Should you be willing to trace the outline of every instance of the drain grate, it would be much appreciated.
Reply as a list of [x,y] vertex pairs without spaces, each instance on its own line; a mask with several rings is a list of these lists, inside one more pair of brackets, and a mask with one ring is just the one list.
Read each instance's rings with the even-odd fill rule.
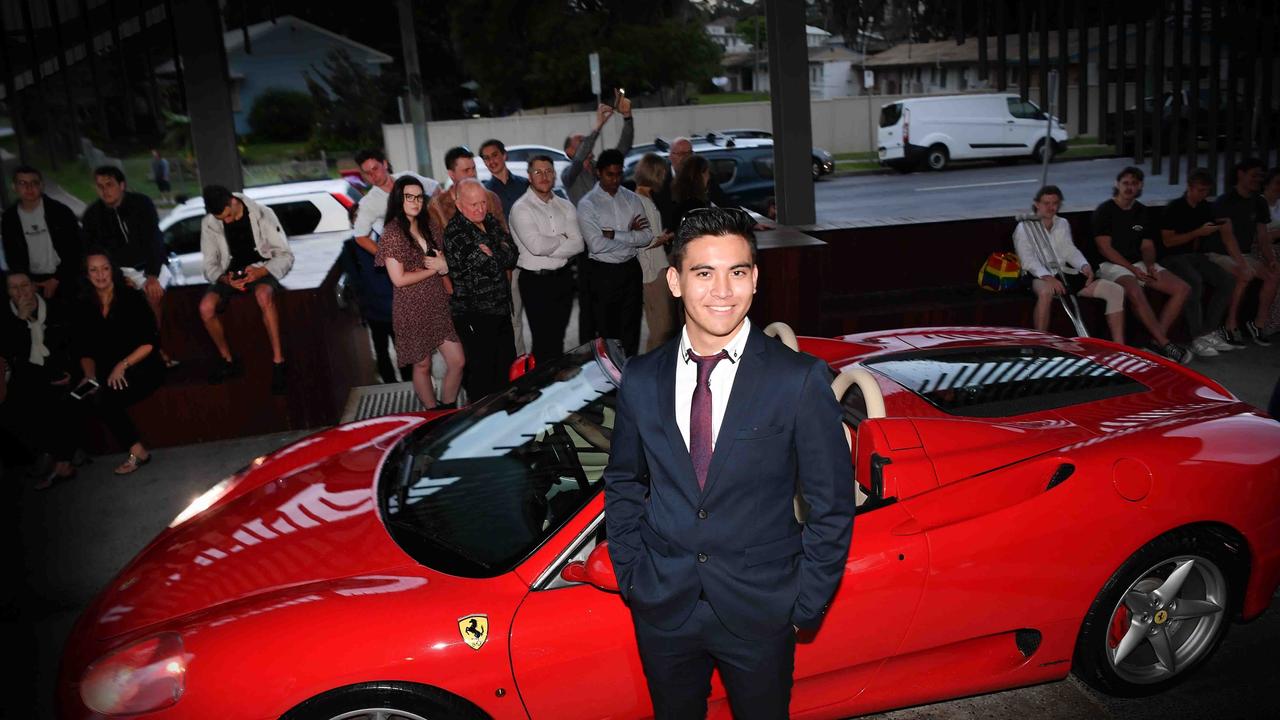
[[380,416],[400,413],[421,411],[423,408],[410,382],[372,385],[352,388],[347,400],[341,422],[346,423]]

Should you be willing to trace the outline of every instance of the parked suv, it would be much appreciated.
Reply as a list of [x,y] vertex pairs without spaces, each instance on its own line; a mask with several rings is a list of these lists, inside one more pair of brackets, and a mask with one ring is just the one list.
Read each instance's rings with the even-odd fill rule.
[[919,166],[941,171],[954,160],[1026,157],[1039,161],[1047,151],[1052,156],[1066,151],[1068,132],[1057,117],[1053,118],[1050,129],[1048,116],[1033,103],[1013,94],[975,94],[965,95],[909,98],[883,105],[879,119],[878,150],[880,164],[906,170]]
[[[350,210],[360,201],[361,194],[344,179],[300,182],[248,188],[243,192],[247,197],[271,208],[278,218],[296,256],[308,252],[309,247],[339,248],[343,240],[351,236]],[[198,284],[206,282],[200,245],[201,223],[206,214],[203,199],[198,197],[177,206],[160,221],[159,225],[168,253],[168,264],[174,285]]]
[[[825,175],[830,174],[834,171],[834,158],[831,153],[821,148],[813,147],[811,151],[812,178],[816,181]],[[772,140],[772,132],[756,129],[726,129],[707,134],[707,138],[714,142],[716,138],[751,139],[767,139]]]
[[[774,196],[774,164],[772,139],[746,139],[735,141],[733,145],[713,144],[704,137],[693,137],[693,151],[709,161],[712,177],[735,203],[758,213],[764,213],[767,198]],[[627,180],[632,177],[635,165],[644,154],[652,152],[664,157],[668,154],[669,143],[659,137],[653,144],[634,147],[627,156],[624,165],[624,176]]]

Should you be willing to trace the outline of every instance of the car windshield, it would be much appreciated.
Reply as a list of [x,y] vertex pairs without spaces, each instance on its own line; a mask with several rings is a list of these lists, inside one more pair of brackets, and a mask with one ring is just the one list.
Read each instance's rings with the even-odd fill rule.
[[598,341],[582,346],[516,380],[508,389],[408,436],[392,453],[380,477],[379,500],[391,537],[418,562],[439,571],[466,577],[492,577],[506,572],[527,557],[602,489],[615,415],[615,398],[623,355],[614,342]]

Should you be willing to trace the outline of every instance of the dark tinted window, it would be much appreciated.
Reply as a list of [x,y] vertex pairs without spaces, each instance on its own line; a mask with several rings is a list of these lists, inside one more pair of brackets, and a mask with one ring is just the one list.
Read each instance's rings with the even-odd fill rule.
[[1016,118],[1023,119],[1043,120],[1045,117],[1035,105],[1028,101],[1024,101],[1017,98],[1007,98],[1008,109],[1011,115]]
[[721,187],[731,184],[736,176],[737,172],[737,162],[734,158],[722,157],[720,158],[708,158],[711,166],[711,176]]
[[532,153],[529,149],[507,149],[507,162],[526,162]]
[[322,216],[320,211],[311,201],[302,201],[268,204],[277,216],[286,235],[293,236],[315,232]]
[[945,412],[968,417],[1004,417],[1058,408],[1146,390],[1145,386],[1113,369],[1096,363],[1089,359],[1053,349],[1038,347],[996,347],[912,353],[868,361],[867,366],[889,377]]
[[169,253],[180,254],[200,252],[200,245],[201,223],[204,216],[200,215],[179,221],[164,231],[164,241]]
[[767,179],[773,179],[774,175],[774,164],[772,155],[766,155],[755,158],[751,163],[757,175],[762,178]]
[[896,125],[901,118],[903,108],[901,103],[893,103],[882,107],[879,123],[880,127],[890,127]]

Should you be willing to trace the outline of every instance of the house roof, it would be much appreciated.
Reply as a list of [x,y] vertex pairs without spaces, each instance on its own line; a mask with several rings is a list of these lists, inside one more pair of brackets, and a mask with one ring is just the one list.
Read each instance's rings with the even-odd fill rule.
[[[902,43],[868,57],[865,64],[869,68],[879,68],[929,65],[972,64],[978,61],[979,38],[968,38],[964,44],[957,45],[953,39],[936,40],[924,43]],[[1007,63],[1021,60],[1018,34],[1007,34],[1005,38]],[[1080,63],[1080,50],[1077,30],[1069,30],[1067,34],[1068,62]],[[1028,32],[1028,63],[1037,63],[1040,57],[1038,32]],[[1087,30],[1086,53],[1096,56],[1100,45],[1098,28],[1094,27]],[[1048,59],[1056,61],[1058,54],[1058,31],[1049,31],[1048,36]],[[1118,36],[1115,28],[1109,26],[1107,36],[1111,48],[1110,63],[1114,65],[1117,59],[1116,41]],[[998,35],[986,37],[988,58],[992,63],[996,60]],[[1136,65],[1136,42],[1129,41],[1126,48],[1127,66]],[[1167,40],[1165,47],[1166,65],[1173,62],[1173,43]],[[1153,47],[1153,24],[1147,24],[1148,47]],[[1138,32],[1136,24],[1126,37],[1132,40]],[[1190,47],[1185,47],[1183,53],[1186,62],[1190,62]],[[1166,27],[1167,34],[1175,31],[1172,27]]]
[[[246,27],[251,44],[257,39],[281,27],[314,32],[335,39],[348,46],[354,52],[360,55],[363,61],[378,64],[393,63],[394,57],[322,27],[292,15],[284,15],[275,19],[260,22]],[[243,48],[246,28],[236,28],[223,33],[224,48],[229,54]],[[156,67],[156,73],[172,73],[174,69],[173,59]]]

